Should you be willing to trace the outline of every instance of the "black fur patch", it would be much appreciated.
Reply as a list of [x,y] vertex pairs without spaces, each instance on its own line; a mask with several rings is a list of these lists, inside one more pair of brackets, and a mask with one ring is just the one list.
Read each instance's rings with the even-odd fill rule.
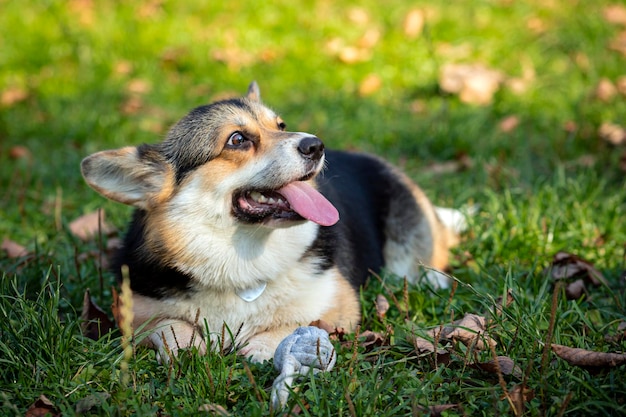
[[341,272],[347,277],[355,288],[365,283],[371,271],[379,273],[384,264],[383,249],[387,231],[387,220],[389,213],[391,199],[400,200],[404,203],[407,214],[407,228],[412,228],[421,214],[410,191],[386,163],[374,157],[362,154],[333,151],[326,151],[327,168],[317,179],[319,190],[333,203],[340,213],[340,221],[334,226],[321,228],[317,239],[309,250],[309,256],[319,256],[323,260],[322,265],[327,268],[337,264]]
[[125,237],[123,246],[117,253],[113,263],[113,270],[119,282],[123,279],[121,269],[123,265],[129,266],[129,273],[132,290],[142,295],[155,298],[161,298],[175,293],[182,294],[190,294],[191,288],[191,277],[167,265],[160,254],[149,250],[145,245],[145,221],[146,213],[142,210],[137,209],[134,213],[130,226]]

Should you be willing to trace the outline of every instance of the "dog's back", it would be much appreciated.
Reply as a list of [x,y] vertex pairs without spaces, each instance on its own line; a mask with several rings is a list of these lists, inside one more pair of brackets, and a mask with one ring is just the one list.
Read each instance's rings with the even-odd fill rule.
[[[456,244],[456,232],[442,223],[430,202],[419,188],[402,173],[381,159],[367,154],[337,151],[326,151],[327,168],[316,178],[321,192],[336,206],[340,214],[341,221],[322,233],[321,237],[335,250],[336,262],[354,286],[361,286],[372,272],[379,273],[384,266],[389,272],[415,281],[423,271],[423,265],[442,270],[447,267],[448,249]],[[435,285],[446,286],[446,279],[431,273],[430,277],[436,279]]]

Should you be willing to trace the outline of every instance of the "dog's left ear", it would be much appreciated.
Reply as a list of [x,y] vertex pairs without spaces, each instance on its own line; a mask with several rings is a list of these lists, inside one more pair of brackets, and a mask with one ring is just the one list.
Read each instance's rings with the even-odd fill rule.
[[253,101],[259,102],[261,101],[260,90],[258,85],[256,81],[252,81],[249,86],[248,89],[246,97],[250,100]]

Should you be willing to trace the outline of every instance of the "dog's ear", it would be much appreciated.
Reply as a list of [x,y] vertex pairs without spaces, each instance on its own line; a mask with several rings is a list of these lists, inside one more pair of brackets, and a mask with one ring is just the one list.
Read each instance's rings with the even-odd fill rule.
[[164,159],[161,154],[148,145],[137,147],[127,147],[116,150],[101,151],[85,158],[81,163],[81,171],[88,185],[107,198],[143,209],[148,209],[156,204],[165,200],[171,195],[174,183],[174,175],[173,168]]
[[246,96],[249,100],[259,102],[261,101],[260,89],[256,81],[252,81],[249,86],[248,89]]

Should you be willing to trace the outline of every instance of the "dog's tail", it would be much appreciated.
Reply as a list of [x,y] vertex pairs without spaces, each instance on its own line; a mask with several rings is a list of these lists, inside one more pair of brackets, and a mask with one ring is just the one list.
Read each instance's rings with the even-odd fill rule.
[[457,209],[435,206],[434,208],[438,218],[446,230],[448,246],[450,248],[456,246],[460,241],[460,235],[468,229],[468,219],[474,216],[478,211],[478,207],[474,205],[464,207],[461,209]]

